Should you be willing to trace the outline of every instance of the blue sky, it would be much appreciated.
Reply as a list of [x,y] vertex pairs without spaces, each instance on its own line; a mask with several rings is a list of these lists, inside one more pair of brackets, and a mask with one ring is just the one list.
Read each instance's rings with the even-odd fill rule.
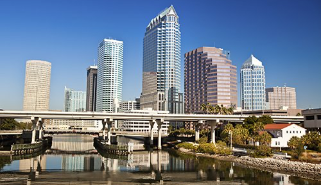
[[231,51],[231,59],[239,70],[243,62],[252,54],[264,63],[266,74],[266,87],[286,85],[297,89],[297,108],[314,108],[321,107],[321,1],[317,0],[268,0],[264,1],[248,0],[190,0],[159,1],[145,0],[129,1],[85,0],[25,1],[7,0],[0,0],[0,108],[8,110],[22,110],[25,69],[26,61],[32,59],[46,60],[52,63],[50,110],[63,109],[64,86],[77,90],[86,90],[86,68],[97,60],[97,48],[102,39],[111,38],[124,41],[123,94],[123,100],[131,100],[140,95],[142,79],[142,60],[143,38],[146,27],[151,19],[167,7],[173,4],[180,18],[181,30],[181,45],[182,87],[183,81],[184,53],[202,46],[215,46]]

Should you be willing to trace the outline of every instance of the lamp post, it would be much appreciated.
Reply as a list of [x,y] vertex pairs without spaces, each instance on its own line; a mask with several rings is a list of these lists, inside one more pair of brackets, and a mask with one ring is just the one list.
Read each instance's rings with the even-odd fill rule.
[[230,147],[232,151],[232,130],[229,130],[230,138]]

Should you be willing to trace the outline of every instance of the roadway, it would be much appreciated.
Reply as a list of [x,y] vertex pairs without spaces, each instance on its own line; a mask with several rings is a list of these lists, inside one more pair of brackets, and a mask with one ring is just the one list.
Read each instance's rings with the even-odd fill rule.
[[[31,119],[37,117],[44,119],[55,119],[78,120],[102,120],[106,119],[117,120],[145,120],[147,121],[152,120],[173,121],[186,121],[190,122],[203,120],[204,121],[213,121],[222,120],[240,122],[252,115],[229,115],[207,114],[161,114],[127,113],[115,113],[93,112],[66,112],[44,111],[0,111],[0,118],[2,118]],[[282,122],[304,122],[304,116],[271,116],[275,123]]]

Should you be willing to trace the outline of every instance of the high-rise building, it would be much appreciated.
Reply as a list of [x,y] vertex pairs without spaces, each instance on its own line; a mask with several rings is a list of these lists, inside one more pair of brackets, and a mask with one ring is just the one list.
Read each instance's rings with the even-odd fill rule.
[[98,51],[98,56],[97,89],[97,93],[96,110],[100,112],[104,111],[108,112],[112,112],[116,111],[115,108],[115,103],[122,101],[122,82],[123,60],[123,41],[121,41],[110,39],[105,39],[99,44]]
[[173,6],[170,6],[150,21],[146,29],[143,44],[144,42],[143,53],[143,83],[141,99],[141,109],[150,108],[156,111],[168,111],[171,113],[183,113],[183,96],[180,92],[180,55],[181,45],[180,41],[181,37],[180,32],[179,18]]
[[69,88],[65,87],[65,91],[64,111],[67,112],[82,112],[86,110],[86,92],[82,91],[75,91]]
[[26,64],[25,84],[24,91],[23,110],[26,111],[48,111],[49,109],[50,87],[51,67],[51,63],[46,61],[36,60],[28,60]]
[[229,107],[237,104],[237,71],[236,66],[232,65],[232,61],[230,59],[230,53],[220,48],[210,47],[201,47],[192,51],[185,53],[184,85],[185,93],[185,113],[192,113],[200,111],[200,105],[209,103],[213,105],[224,105],[225,107]]
[[266,101],[269,106],[269,109],[279,109],[283,107],[286,107],[290,109],[296,109],[296,93],[295,88],[291,87],[273,87],[271,88],[266,88]]
[[241,91],[241,99],[242,109],[247,110],[262,110],[266,109],[265,102],[265,71],[261,61],[260,61],[252,55],[251,54],[250,58],[245,61],[242,66],[240,75]]
[[139,101],[138,103],[135,99],[135,101],[122,101],[120,104],[120,109],[123,111],[138,110],[140,110],[140,106]]
[[92,112],[96,111],[96,104],[97,86],[97,66],[89,66],[87,69],[87,82],[86,99],[86,111],[90,111]]

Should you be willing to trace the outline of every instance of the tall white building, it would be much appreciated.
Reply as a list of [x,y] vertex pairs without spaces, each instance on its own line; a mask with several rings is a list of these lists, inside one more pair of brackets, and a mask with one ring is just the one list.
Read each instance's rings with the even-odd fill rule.
[[96,110],[99,112],[105,111],[108,112],[115,112],[115,102],[121,102],[122,98],[122,82],[123,60],[123,41],[121,41],[110,39],[105,39],[99,44],[98,51],[98,61],[97,84],[97,95]]
[[242,66],[241,71],[240,77],[241,89],[241,101],[242,109],[247,110],[262,110],[266,109],[265,104],[265,71],[261,61],[260,61],[252,55],[251,54],[250,58],[245,61]]
[[50,87],[51,67],[51,63],[46,61],[36,60],[28,60],[26,64],[25,83],[24,91],[23,110],[26,111],[48,111],[49,109]]
[[82,91],[75,91],[69,88],[65,87],[65,92],[64,111],[67,112],[84,112],[86,109],[86,92]]
[[157,111],[168,111],[171,113],[183,113],[183,95],[180,91],[180,72],[181,68],[180,64],[181,42],[181,35],[180,31],[179,18],[173,6],[170,6],[151,20],[146,29],[144,38],[143,57],[143,83],[141,99],[141,109],[150,108]]

